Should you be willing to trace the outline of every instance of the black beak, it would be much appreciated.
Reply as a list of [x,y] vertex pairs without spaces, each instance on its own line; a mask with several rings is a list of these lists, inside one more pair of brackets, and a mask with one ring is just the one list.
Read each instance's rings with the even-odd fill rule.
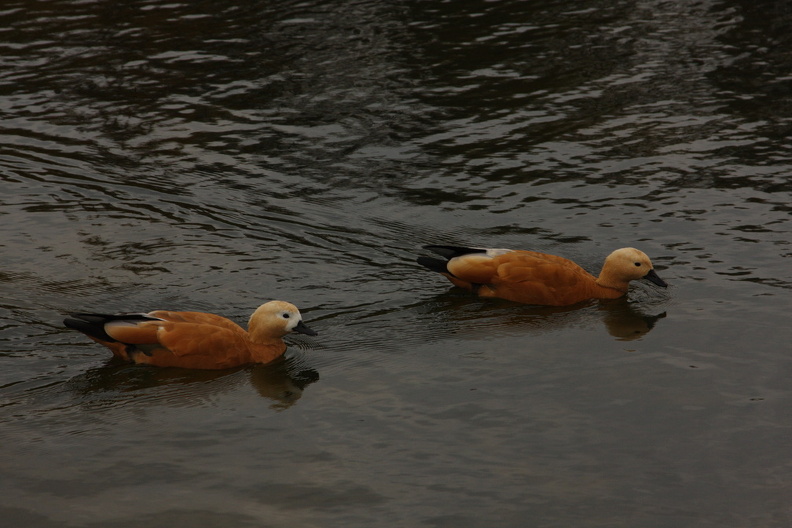
[[648,280],[653,283],[664,288],[668,286],[667,283],[660,278],[652,268],[646,275],[642,278]]
[[311,336],[316,336],[319,334],[310,328],[301,321],[292,329],[294,330],[292,331]]

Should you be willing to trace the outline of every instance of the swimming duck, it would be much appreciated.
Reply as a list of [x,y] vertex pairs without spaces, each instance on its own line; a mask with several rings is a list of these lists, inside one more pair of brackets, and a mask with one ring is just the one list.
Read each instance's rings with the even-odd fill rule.
[[471,248],[455,246],[430,245],[423,248],[443,256],[445,260],[428,257],[419,257],[416,262],[429,269],[443,274],[455,285],[472,291],[483,297],[495,297],[528,304],[559,306],[571,305],[590,299],[611,299],[626,295],[630,280],[646,279],[661,287],[667,287],[666,283],[657,275],[649,258],[645,253],[633,248],[616,249],[606,258],[599,276],[595,277],[573,262],[563,257],[525,250]]
[[158,310],[147,313],[102,314],[82,313],[71,314],[63,321],[66,327],[77,330],[110,349],[116,357],[138,364],[166,367],[178,367],[194,369],[224,369],[252,363],[269,363],[283,355],[287,347],[282,338],[291,331],[313,336],[318,334],[304,324],[299,310],[291,302],[271,301],[260,306],[250,317],[247,331],[227,318],[208,313]]

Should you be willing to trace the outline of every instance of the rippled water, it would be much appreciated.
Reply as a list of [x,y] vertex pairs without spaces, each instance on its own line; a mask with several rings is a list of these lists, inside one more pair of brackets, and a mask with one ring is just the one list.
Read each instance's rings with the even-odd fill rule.
[[[93,1],[5,2],[0,10],[0,358],[1,517],[16,526],[212,526],[787,527],[792,522],[790,428],[792,228],[792,64],[789,8],[783,3],[737,1],[441,2],[111,2]],[[212,311],[243,322],[256,305],[275,297],[296,303],[319,337],[292,337],[285,362],[213,373],[139,368],[111,362],[105,350],[61,326],[64,313],[77,310],[116,311],[164,308]],[[650,254],[668,291],[637,283],[627,300],[558,309],[472,299],[413,263],[427,242],[545,250],[571,258],[595,272],[611,249],[633,244]]]

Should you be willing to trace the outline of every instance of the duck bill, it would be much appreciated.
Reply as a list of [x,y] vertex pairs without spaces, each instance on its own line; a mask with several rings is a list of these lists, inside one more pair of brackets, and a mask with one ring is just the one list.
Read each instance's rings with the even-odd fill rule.
[[667,283],[660,278],[652,268],[643,278],[661,287],[668,287]]
[[319,334],[310,328],[301,321],[293,328],[293,331],[299,333],[311,336],[316,336]]

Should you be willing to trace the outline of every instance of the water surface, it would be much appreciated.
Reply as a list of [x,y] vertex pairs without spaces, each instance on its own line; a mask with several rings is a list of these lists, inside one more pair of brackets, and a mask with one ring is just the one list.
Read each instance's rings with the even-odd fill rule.
[[[448,2],[103,2],[7,2],[0,12],[0,290],[2,517],[17,526],[225,526],[785,527],[790,525],[790,343],[792,128],[789,14],[782,4],[738,1]],[[283,362],[213,373],[139,368],[110,361],[105,350],[60,324],[68,311],[205,310],[244,322],[255,307],[272,297],[294,302],[319,337],[294,336]],[[429,242],[534,249],[570,257],[596,274],[604,256],[617,247],[637,246],[650,255],[669,290],[637,283],[626,300],[556,309],[473,299],[413,263]]]

